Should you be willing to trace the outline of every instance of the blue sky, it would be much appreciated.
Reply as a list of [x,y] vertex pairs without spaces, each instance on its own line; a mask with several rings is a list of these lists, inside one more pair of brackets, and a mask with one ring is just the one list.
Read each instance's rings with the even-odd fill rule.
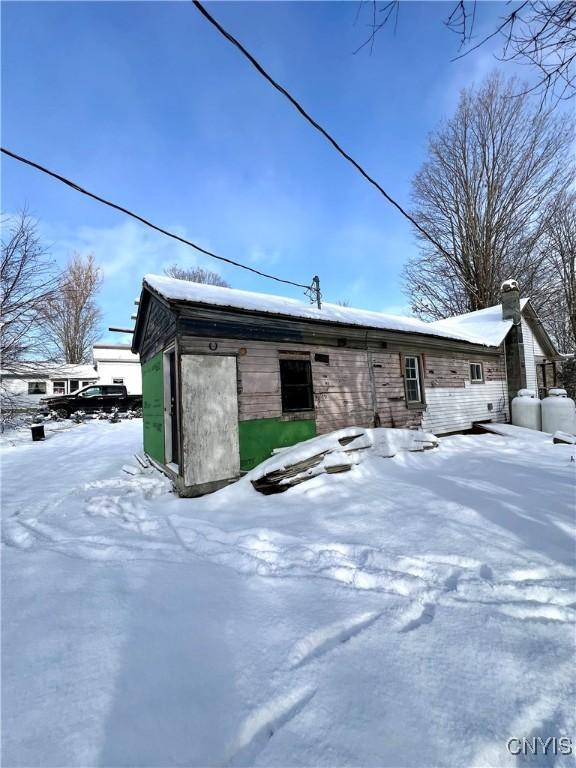
[[[409,224],[314,131],[187,2],[3,2],[2,7],[2,144],[225,256],[304,284],[319,273],[325,300],[348,300],[353,306],[400,313],[408,311],[401,283],[401,266],[417,249]],[[217,2],[206,6],[402,204],[409,205],[410,181],[425,156],[427,136],[456,106],[459,90],[499,66],[489,46],[453,64],[459,40],[443,26],[450,3],[403,3],[396,34],[390,29],[379,34],[374,51],[351,55],[366,35],[371,3],[365,3],[356,22],[357,2]],[[224,267],[2,156],[3,212],[16,212],[27,204],[53,257],[63,265],[72,252],[93,252],[105,275],[100,300],[104,313],[103,338],[122,340],[106,332],[108,325],[127,325],[145,272],[161,273],[168,263],[199,264],[218,270],[234,287],[300,297],[299,290],[279,285],[231,267]],[[481,3],[478,35],[493,28],[505,7],[503,3]]]

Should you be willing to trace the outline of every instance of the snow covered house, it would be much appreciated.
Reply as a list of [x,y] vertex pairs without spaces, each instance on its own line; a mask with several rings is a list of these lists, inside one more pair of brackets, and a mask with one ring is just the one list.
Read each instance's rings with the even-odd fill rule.
[[[173,479],[181,495],[194,495],[214,490],[270,456],[272,451],[344,426],[369,426],[420,427],[439,434],[469,429],[479,421],[508,421],[510,397],[532,380],[537,359],[556,359],[557,353],[526,300],[521,305],[517,285],[503,295],[503,305],[437,323],[326,304],[319,308],[297,300],[193,283],[150,274],[144,278],[135,329],[132,350],[141,357],[142,371],[145,452]],[[523,330],[529,343],[523,344]]]
[[47,396],[70,394],[83,387],[93,384],[125,384],[129,394],[141,394],[142,390],[140,361],[138,355],[133,354],[129,345],[119,345],[99,343],[93,346],[93,364],[74,365],[61,363],[31,362],[21,365],[18,371],[4,370],[0,371],[0,384],[16,408],[32,408],[38,405],[41,398]]
[[97,381],[98,375],[93,366],[87,364],[78,365],[35,362],[31,362],[20,367],[18,371],[4,370],[0,371],[0,383],[4,391],[9,397],[13,405],[18,408],[28,408],[37,406],[41,398],[47,396],[69,394],[81,388]]

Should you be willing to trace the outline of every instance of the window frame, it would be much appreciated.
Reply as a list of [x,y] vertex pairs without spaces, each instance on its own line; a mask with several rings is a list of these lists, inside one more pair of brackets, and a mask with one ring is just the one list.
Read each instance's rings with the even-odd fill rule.
[[[402,376],[404,384],[405,398],[406,407],[410,409],[421,409],[425,408],[425,390],[423,384],[424,380],[423,373],[422,355],[415,353],[402,353]],[[419,400],[414,400],[409,399],[408,386],[408,381],[417,381]],[[408,378],[407,373],[407,359],[412,359],[416,361],[416,378]]]
[[[27,381],[27,387],[28,395],[47,395],[47,381],[40,381],[36,380],[34,381]],[[38,387],[41,391],[31,391],[31,387]],[[41,390],[43,386],[43,391]]]
[[[308,357],[285,354],[280,354],[278,361],[279,365],[280,390],[282,414],[288,416],[293,416],[300,413],[309,415],[314,412],[314,394],[312,370],[312,366],[309,356]],[[296,363],[303,364],[307,371],[308,382],[300,384],[287,384],[283,379],[283,366],[287,363]],[[285,390],[290,388],[295,389],[308,389],[309,394],[308,397],[310,405],[306,407],[287,408],[285,404],[286,397]]]
[[113,378],[112,381],[112,385],[123,385],[125,384],[124,379],[125,378]]
[[[66,380],[52,380],[52,389],[53,395],[59,396],[67,394]],[[58,389],[62,388],[62,391],[56,391],[56,385],[62,385],[57,387]]]
[[[470,380],[471,384],[481,384],[485,383],[484,369],[482,361],[469,361],[469,372]],[[480,378],[473,378],[472,372],[473,366],[479,366],[480,370]]]
[[86,392],[79,392],[78,395],[79,398],[91,399],[101,397],[103,396],[102,385],[95,384],[91,384],[86,390],[93,389],[98,389],[99,391],[97,394],[88,396],[87,397]]

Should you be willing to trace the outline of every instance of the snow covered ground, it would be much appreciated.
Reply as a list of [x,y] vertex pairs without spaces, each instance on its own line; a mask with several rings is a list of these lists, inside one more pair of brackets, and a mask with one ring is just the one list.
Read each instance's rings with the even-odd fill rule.
[[[212,496],[186,500],[172,496],[168,482],[152,469],[142,471],[132,454],[141,451],[141,420],[118,423],[93,422],[51,433],[45,442],[2,441],[3,584],[3,766],[514,766],[532,761],[506,753],[507,739],[538,736],[575,737],[574,682],[576,597],[575,446],[491,435],[446,437],[435,450],[368,459],[343,475],[322,475],[274,497],[257,494],[246,479]],[[539,765],[574,766],[574,755],[531,758]]]

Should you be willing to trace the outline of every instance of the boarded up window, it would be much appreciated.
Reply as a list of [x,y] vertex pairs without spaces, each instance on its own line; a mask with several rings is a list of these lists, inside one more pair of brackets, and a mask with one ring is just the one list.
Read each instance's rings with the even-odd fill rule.
[[282,408],[283,412],[292,411],[309,410],[313,410],[313,397],[311,367],[309,360],[288,359],[279,359],[280,371],[282,403]]

